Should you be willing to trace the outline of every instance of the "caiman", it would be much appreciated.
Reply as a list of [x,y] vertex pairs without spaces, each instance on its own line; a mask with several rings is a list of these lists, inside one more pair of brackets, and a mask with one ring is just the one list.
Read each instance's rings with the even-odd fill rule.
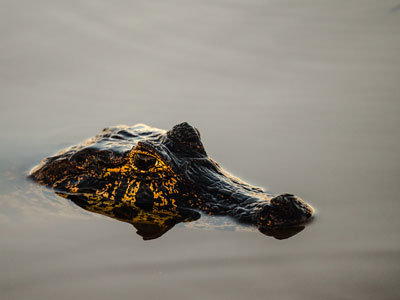
[[[101,133],[84,142],[61,151],[55,155],[45,159],[31,171],[29,176],[39,183],[52,188],[59,195],[67,198],[85,209],[110,216],[117,219],[134,224],[144,238],[149,239],[159,236],[179,222],[197,220],[200,216],[199,211],[212,215],[224,215],[232,217],[242,223],[255,225],[263,233],[281,238],[295,234],[313,214],[313,208],[298,197],[291,194],[272,195],[233,176],[221,168],[219,164],[207,155],[201,140],[199,131],[186,122],[177,125],[168,131],[141,124],[130,126],[117,126],[103,129]],[[144,224],[157,226],[158,230],[149,230]]]

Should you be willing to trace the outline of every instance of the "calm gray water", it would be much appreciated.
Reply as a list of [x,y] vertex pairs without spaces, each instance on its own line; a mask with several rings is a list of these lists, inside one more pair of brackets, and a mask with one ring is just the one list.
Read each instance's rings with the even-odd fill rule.
[[[20,1],[2,0],[0,6],[0,110],[1,141],[0,156],[0,299],[6,299],[245,299],[400,299],[400,201],[400,2],[380,0],[320,1],[243,1],[233,0],[201,1]],[[180,225],[154,241],[143,241],[131,225],[87,212],[25,180],[26,173],[44,157],[93,135],[108,125],[143,123],[166,129],[186,120],[201,130],[203,142],[209,154],[234,175],[277,193],[288,192],[298,194],[317,209],[317,217],[306,229],[290,239],[280,241],[253,230],[219,230],[199,224]]]

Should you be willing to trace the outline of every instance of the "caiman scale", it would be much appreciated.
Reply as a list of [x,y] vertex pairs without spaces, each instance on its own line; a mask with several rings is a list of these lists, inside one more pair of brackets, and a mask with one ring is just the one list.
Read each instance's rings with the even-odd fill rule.
[[292,228],[305,223],[313,214],[313,208],[297,196],[289,194],[274,196],[257,187],[251,186],[223,170],[218,163],[208,156],[201,141],[199,131],[187,123],[181,123],[167,131],[140,124],[133,126],[117,126],[103,129],[101,133],[82,143],[61,151],[55,155],[45,159],[31,171],[29,176],[39,183],[52,188],[59,195],[70,199],[83,208],[125,221],[132,219],[163,225],[168,224],[160,235],[178,222],[195,220],[200,217],[199,210],[212,215],[225,215],[230,216],[243,223],[255,225],[264,233],[281,228]]

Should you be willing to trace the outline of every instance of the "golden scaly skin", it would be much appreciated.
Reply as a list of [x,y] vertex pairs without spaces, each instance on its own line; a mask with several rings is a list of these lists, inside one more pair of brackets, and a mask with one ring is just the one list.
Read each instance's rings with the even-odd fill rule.
[[[192,209],[203,211],[208,214],[229,215],[241,222],[256,225],[263,233],[284,239],[286,234],[276,233],[278,228],[290,228],[291,236],[305,227],[301,225],[314,213],[311,207],[298,197],[286,193],[276,197],[265,193],[262,189],[249,185],[227,173],[214,161],[208,157],[201,142],[198,130],[186,123],[175,125],[169,132],[140,124],[133,126],[118,126],[104,129],[102,133],[80,144],[64,150],[44,160],[30,172],[30,177],[39,183],[54,189],[58,195],[65,197],[87,210],[109,216],[132,224],[139,229],[145,239],[156,238],[179,222],[193,221],[201,215]],[[299,230],[293,230],[294,225]]]

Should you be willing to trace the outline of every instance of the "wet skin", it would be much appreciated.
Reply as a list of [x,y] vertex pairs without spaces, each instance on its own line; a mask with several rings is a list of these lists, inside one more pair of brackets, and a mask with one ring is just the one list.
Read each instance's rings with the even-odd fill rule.
[[133,224],[137,228],[146,223],[147,229],[154,225],[160,232],[142,230],[145,240],[157,237],[178,223],[196,220],[200,217],[199,210],[208,214],[231,216],[240,222],[257,226],[263,233],[280,238],[285,238],[296,233],[304,228],[303,224],[313,215],[313,209],[297,196],[286,194],[275,196],[268,194],[262,189],[248,184],[224,171],[215,161],[208,156],[202,144],[198,130],[186,123],[181,123],[167,131],[140,124],[133,126],[118,126],[104,129],[100,134],[80,144],[66,149],[51,157],[47,158],[31,171],[29,176],[39,183],[54,189],[58,195],[68,198],[85,209],[112,217]]

